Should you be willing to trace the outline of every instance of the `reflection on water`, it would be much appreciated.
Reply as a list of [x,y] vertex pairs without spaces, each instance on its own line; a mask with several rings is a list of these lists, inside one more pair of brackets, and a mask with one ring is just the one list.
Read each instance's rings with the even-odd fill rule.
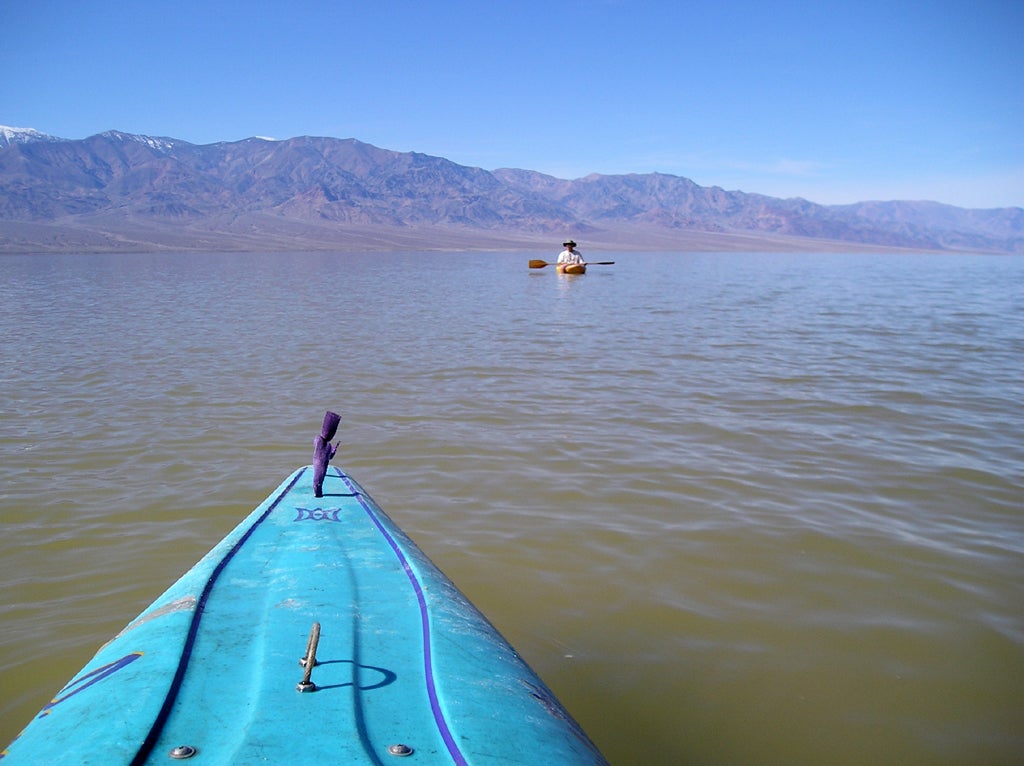
[[3,511],[0,565],[0,739],[9,740],[96,649],[210,548],[295,467],[307,463],[324,408],[343,413],[339,460],[500,628],[551,685],[613,763],[1006,764],[1024,761],[1024,421],[1024,262],[1010,257],[615,254],[580,278],[526,268],[531,254],[345,254],[8,257],[0,259],[0,507]]

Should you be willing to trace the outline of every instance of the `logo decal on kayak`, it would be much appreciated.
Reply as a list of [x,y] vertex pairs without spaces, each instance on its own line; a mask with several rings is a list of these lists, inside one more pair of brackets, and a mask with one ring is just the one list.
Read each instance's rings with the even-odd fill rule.
[[46,705],[37,717],[42,718],[50,714],[52,709],[69,698],[103,680],[141,657],[143,652],[134,652],[115,661],[100,667],[73,681],[60,691],[57,696]]
[[303,521],[342,521],[339,517],[343,509],[339,508],[320,509],[320,508],[313,509],[299,508],[297,506],[296,510],[298,514],[295,520],[296,522]]
[[[50,715],[55,707],[69,698],[87,689],[118,671],[143,656],[143,652],[133,652],[120,659],[97,668],[79,678],[73,680],[58,693],[37,715],[36,719],[42,719]],[[0,752],[0,761],[9,755],[9,748],[14,745],[24,733],[24,729],[8,747]]]

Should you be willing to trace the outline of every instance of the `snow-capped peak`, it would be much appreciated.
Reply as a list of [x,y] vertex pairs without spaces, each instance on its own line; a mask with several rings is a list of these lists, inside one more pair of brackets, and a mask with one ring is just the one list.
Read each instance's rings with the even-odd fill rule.
[[161,152],[167,152],[177,146],[188,142],[181,141],[173,139],[154,137],[146,135],[125,133],[116,130],[112,130],[99,134],[107,138],[123,141],[129,141],[143,144],[154,150]]
[[42,133],[37,130],[30,128],[21,128],[5,126],[0,125],[0,148],[4,147],[17,143],[28,143],[36,141],[56,141],[62,139]]

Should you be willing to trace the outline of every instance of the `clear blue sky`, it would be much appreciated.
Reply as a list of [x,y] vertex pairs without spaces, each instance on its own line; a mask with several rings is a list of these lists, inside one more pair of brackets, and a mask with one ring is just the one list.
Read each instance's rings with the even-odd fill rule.
[[571,179],[594,173],[662,172],[689,177],[699,184],[832,204],[872,199],[929,199],[970,207],[1024,206],[1024,0],[800,0],[792,3],[767,0],[523,0],[258,0],[246,1],[0,0],[0,124],[32,128],[66,138],[81,138],[110,129],[209,143],[261,136],[277,138],[310,135],[356,138],[387,149],[424,152],[485,169],[517,166]]

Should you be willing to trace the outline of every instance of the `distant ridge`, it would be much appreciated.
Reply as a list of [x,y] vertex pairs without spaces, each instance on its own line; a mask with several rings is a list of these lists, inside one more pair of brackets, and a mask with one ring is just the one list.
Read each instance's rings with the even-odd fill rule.
[[972,210],[930,202],[869,202],[836,206],[700,186],[686,178],[665,174],[593,175],[569,181],[522,169],[482,170],[420,153],[388,151],[353,139],[302,137],[283,140],[256,138],[200,146],[176,139],[110,131],[80,140],[59,139],[34,130],[0,127],[0,252],[207,250],[288,250],[553,249],[567,235],[594,249],[719,250],[895,250],[1024,253],[1024,208]]

